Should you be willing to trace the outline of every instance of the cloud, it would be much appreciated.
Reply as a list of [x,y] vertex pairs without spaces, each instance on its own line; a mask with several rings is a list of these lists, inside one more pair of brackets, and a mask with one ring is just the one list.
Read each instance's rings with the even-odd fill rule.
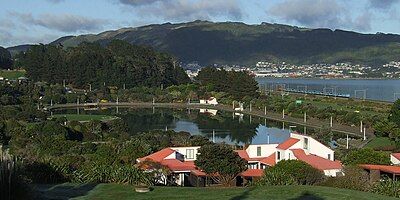
[[338,14],[339,6],[336,1],[328,0],[286,0],[285,2],[279,3],[271,7],[268,12],[269,13],[275,16],[282,18],[287,21],[294,21],[304,25],[310,26],[317,27],[327,26],[332,24],[338,24],[340,20]]
[[389,9],[395,4],[399,2],[398,0],[369,0],[369,6],[370,8],[385,9]]
[[133,6],[136,8],[136,12],[143,16],[150,16],[161,18],[165,20],[174,21],[180,20],[189,21],[199,19],[203,19],[207,20],[216,17],[225,17],[229,19],[233,19],[237,20],[242,18],[242,11],[239,5],[238,0],[118,0],[123,4]]
[[65,0],[47,0],[49,2],[54,3],[57,4],[55,3],[60,3],[64,1]]
[[328,27],[333,29],[342,28],[351,29],[355,29],[359,31],[367,31],[371,29],[371,21],[372,19],[368,12],[360,16],[352,17],[348,9],[340,4],[335,0],[285,0],[287,1],[273,5],[269,10],[268,8],[267,13],[280,18],[290,23],[294,22],[300,24],[304,26],[315,28],[321,28]]
[[100,30],[105,24],[109,24],[107,20],[95,19],[82,16],[67,14],[53,15],[55,14],[46,14],[40,15],[36,17],[31,14],[17,13],[10,13],[23,23],[27,25],[36,25],[47,28],[47,29],[56,30],[63,32],[67,32],[71,33],[72,32],[89,31]]
[[159,1],[163,1],[161,0],[119,0],[119,2],[121,2],[123,4],[134,6],[136,6],[149,5]]

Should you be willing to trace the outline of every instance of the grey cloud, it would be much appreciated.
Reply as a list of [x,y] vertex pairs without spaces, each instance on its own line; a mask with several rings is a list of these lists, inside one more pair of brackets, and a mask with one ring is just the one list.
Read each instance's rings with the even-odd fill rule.
[[301,24],[309,26],[318,27],[330,25],[333,23],[338,25],[339,21],[338,13],[339,7],[336,1],[328,0],[286,0],[286,1],[275,5],[269,9],[269,13],[275,16],[280,17],[287,21],[295,21]]
[[159,1],[161,2],[163,0],[120,0],[118,1],[124,4],[134,6],[149,5]]
[[49,29],[56,30],[64,32],[70,32],[89,31],[98,30],[102,28],[105,23],[106,25],[109,21],[105,20],[89,18],[82,16],[67,14],[56,15],[50,14],[40,15],[37,17],[35,17],[31,14],[15,13],[11,14],[27,25],[32,25],[30,24],[41,26]]
[[213,17],[224,16],[233,19],[241,19],[243,14],[241,9],[237,0],[215,0],[211,1],[197,0],[193,1],[183,0],[167,0],[163,1],[157,1],[157,3],[140,8],[138,12],[143,15],[150,15],[163,18],[165,20],[182,20],[189,21],[187,20],[206,19],[210,19]]
[[369,0],[369,4],[370,8],[387,9],[391,8],[393,5],[399,2],[398,0]]
[[267,12],[288,22],[295,22],[308,27],[318,28],[322,28],[327,27],[334,29],[340,28],[351,29],[361,31],[366,31],[371,29],[371,16],[367,13],[361,16],[356,17],[352,18],[348,10],[337,2],[336,0],[287,0],[271,7]]

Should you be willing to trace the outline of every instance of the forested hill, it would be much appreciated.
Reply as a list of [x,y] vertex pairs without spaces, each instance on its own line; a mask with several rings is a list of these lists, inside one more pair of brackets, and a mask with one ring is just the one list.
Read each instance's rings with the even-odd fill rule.
[[19,54],[17,66],[18,65],[27,70],[27,76],[35,81],[46,81],[52,83],[63,83],[64,80],[78,87],[86,87],[90,84],[96,87],[104,84],[121,88],[125,84],[126,88],[137,86],[142,86],[157,87],[188,83],[190,80],[181,67],[177,64],[175,58],[167,54],[157,52],[150,48],[133,45],[120,40],[113,40],[104,47],[97,43],[91,43],[85,42],[78,45],[77,47],[65,48],[55,45],[36,45],[31,47],[26,54]]
[[178,57],[180,61],[186,62],[198,61],[201,65],[205,65],[217,63],[222,64],[240,64],[253,65],[258,61],[264,60],[269,61],[284,61],[299,64],[349,62],[367,64],[381,64],[400,59],[400,36],[391,34],[363,34],[341,30],[317,29],[308,29],[284,25],[264,23],[257,25],[250,25],[234,22],[224,22],[218,23],[203,21],[196,21],[187,23],[173,24],[169,23],[144,26],[135,28],[126,28],[97,34],[85,35],[73,37],[69,36],[58,39],[52,43],[67,46],[75,46],[84,41],[105,44],[113,39],[121,39],[133,44],[139,44],[153,47],[158,50],[170,53]]

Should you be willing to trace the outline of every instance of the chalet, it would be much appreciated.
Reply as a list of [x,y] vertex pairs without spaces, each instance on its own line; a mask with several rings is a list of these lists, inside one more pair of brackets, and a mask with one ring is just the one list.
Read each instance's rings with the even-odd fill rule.
[[[340,162],[334,160],[334,151],[319,142],[315,139],[309,136],[296,133],[291,133],[289,138],[281,144],[253,144],[240,150],[234,150],[237,154],[248,162],[248,169],[240,174],[239,180],[251,180],[256,179],[262,176],[264,170],[268,170],[268,166],[273,166],[278,162],[282,160],[301,160],[309,164],[313,167],[324,172],[325,176],[333,176],[342,175],[342,166]],[[137,159],[138,165],[148,159],[149,159],[162,165],[170,169],[172,173],[168,177],[165,175],[161,177],[159,183],[166,185],[172,183],[181,186],[205,186],[206,178],[206,173],[196,169],[194,163],[196,159],[199,146],[194,147],[172,147],[166,148],[160,151],[142,158]],[[150,171],[153,169],[145,168]]]

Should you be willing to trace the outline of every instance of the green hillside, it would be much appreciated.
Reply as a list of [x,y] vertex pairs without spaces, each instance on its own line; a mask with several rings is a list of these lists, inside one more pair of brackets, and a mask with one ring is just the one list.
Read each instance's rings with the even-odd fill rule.
[[[166,52],[177,56],[179,60],[185,63],[196,61],[202,65],[215,64],[234,64],[253,65],[258,61],[284,61],[295,64],[350,62],[358,64],[380,65],[392,61],[400,60],[400,35],[378,33],[374,34],[364,34],[341,30],[319,29],[311,29],[279,24],[262,23],[257,25],[252,25],[236,22],[219,22],[195,21],[193,22],[173,24],[169,23],[150,25],[132,28],[123,28],[118,30],[108,31],[98,34],[93,34],[74,36],[66,36],[58,39],[50,44],[60,44],[66,47],[75,47],[84,42],[98,42],[103,45],[114,39],[121,39],[133,44],[151,46],[157,50]],[[28,47],[27,45],[7,48],[13,54]]]

